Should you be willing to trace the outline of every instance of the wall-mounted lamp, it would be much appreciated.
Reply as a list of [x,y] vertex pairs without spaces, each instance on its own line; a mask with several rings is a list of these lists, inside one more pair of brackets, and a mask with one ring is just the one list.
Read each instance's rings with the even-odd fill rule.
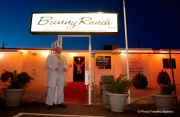
[[119,55],[126,56],[126,53],[122,52],[123,53],[119,53],[121,54]]
[[42,54],[43,56],[47,57],[50,53],[50,51],[43,51]]
[[1,54],[0,52],[0,58],[4,57],[3,56],[2,52]]
[[77,53],[71,53],[69,54],[73,57],[77,55]]

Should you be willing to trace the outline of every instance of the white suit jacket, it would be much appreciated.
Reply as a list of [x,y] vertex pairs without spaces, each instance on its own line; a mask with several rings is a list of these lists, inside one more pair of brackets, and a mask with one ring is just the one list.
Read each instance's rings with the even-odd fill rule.
[[[49,54],[46,60],[46,65],[48,69],[47,80],[47,86],[54,87],[56,86],[56,82],[58,77],[60,77],[60,81],[61,79],[64,84],[65,80],[65,74],[64,76],[65,71],[63,69],[64,67],[67,71],[68,67],[68,66],[65,56],[61,55],[60,54],[61,58],[60,56],[61,60],[61,61],[60,65],[58,62],[58,58],[57,55],[59,54],[53,53],[51,54]],[[59,70],[57,71],[55,71],[56,66],[57,67],[59,67]]]

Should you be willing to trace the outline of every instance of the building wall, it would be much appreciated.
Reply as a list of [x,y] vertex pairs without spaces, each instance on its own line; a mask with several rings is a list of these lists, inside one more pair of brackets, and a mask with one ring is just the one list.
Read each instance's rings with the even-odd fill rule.
[[[2,74],[4,69],[5,70],[12,71],[17,70],[17,72],[19,72],[23,71],[28,72],[31,76],[35,78],[34,83],[45,85],[46,81],[47,71],[46,64],[45,66],[47,56],[50,52],[50,50],[22,50],[14,51],[16,50],[10,51],[5,51],[1,50],[0,53],[0,74]],[[103,53],[103,51],[92,55],[91,61],[92,71],[92,82],[94,82],[98,86],[102,75],[112,75],[116,78],[117,77],[121,74],[127,74],[126,61],[126,55],[122,54],[112,53],[111,52],[107,53]],[[129,54],[129,64],[130,68],[132,68],[130,71],[130,78],[132,79],[134,76],[138,71],[138,70],[144,74],[147,78],[149,83],[149,86],[157,86],[157,79],[158,73],[162,70],[166,70],[169,74],[172,79],[172,73],[171,69],[163,69],[162,60],[164,58],[169,58],[169,54]],[[73,82],[73,60],[75,56],[84,56],[85,58],[85,71],[88,71],[89,65],[88,60],[89,62],[89,55],[88,51],[65,51],[61,53],[66,56],[69,67],[68,71],[66,73],[66,82]],[[96,64],[96,58],[99,56],[110,56],[111,58],[111,69],[99,69]],[[174,74],[175,80],[177,84],[180,84],[179,75],[180,77],[180,66],[179,68],[180,60],[180,54],[172,54],[172,58],[175,58],[176,62],[176,69],[174,69]],[[134,73],[132,69],[136,70],[135,71]]]
[[[166,71],[170,76],[172,82],[173,81],[172,76],[172,70],[169,68],[165,68],[167,69],[163,68],[163,66],[162,59],[165,58],[169,58],[169,54],[150,54],[148,55],[149,71],[149,81],[151,85],[151,86],[155,86],[159,85],[157,83],[157,77],[160,71],[162,70]],[[176,67],[177,68],[173,69],[174,73],[174,77],[176,82],[176,84],[180,84],[180,81],[178,77],[180,76],[180,73],[178,72],[180,69],[180,54],[173,54],[171,55],[173,59],[174,57],[176,61]]]
[[20,72],[22,68],[23,58],[23,54],[19,52],[15,51],[11,52],[1,52],[0,55],[1,56],[0,59],[0,74],[1,74],[5,71],[3,70],[8,70],[14,72],[15,69],[17,72]]
[[[45,102],[47,93],[46,78],[47,74],[46,61],[48,54],[52,51],[48,50],[0,50],[0,74],[2,74],[4,70],[12,71],[17,70],[17,72],[26,72],[35,79],[28,83],[26,87],[26,91],[24,95],[22,100],[28,102]],[[131,101],[134,103],[148,103],[146,104],[152,103],[152,95],[159,93],[160,88],[157,83],[157,78],[158,74],[162,69],[167,71],[172,79],[172,73],[171,69],[163,69],[162,58],[169,58],[169,54],[159,53],[151,53],[147,54],[143,53],[130,53],[129,58],[130,78],[132,79],[137,72],[143,73],[147,78],[149,84],[147,88],[143,90],[139,89],[135,89],[134,87],[130,87],[131,97]],[[92,72],[91,73],[92,78],[93,88],[93,92],[92,100],[96,100],[97,97],[101,97],[101,86],[100,84],[101,76],[106,75],[112,75],[116,78],[121,74],[127,74],[126,55],[122,53],[110,51],[93,51],[91,59]],[[62,54],[66,56],[68,64],[69,64],[69,68],[66,73],[66,82],[73,82],[73,61],[74,57],[81,56],[85,56],[85,71],[89,70],[89,55],[88,51],[78,51],[72,50],[74,51],[63,51]],[[176,69],[173,70],[176,84],[177,99],[179,102],[180,92],[180,78],[179,80],[180,72],[180,54],[172,54],[172,58],[175,58],[176,62]],[[96,65],[96,61],[98,56],[107,56],[111,57],[111,69],[101,69]],[[8,82],[4,83],[0,81],[0,89],[7,87]],[[0,91],[0,98],[3,98],[4,96],[2,91]]]

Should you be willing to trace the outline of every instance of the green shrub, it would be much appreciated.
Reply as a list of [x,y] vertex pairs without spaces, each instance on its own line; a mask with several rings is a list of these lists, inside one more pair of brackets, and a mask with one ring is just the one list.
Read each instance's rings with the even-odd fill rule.
[[6,71],[1,75],[1,81],[3,77],[5,82],[6,81],[9,80],[10,84],[9,84],[8,88],[13,89],[25,88],[24,87],[25,85],[30,82],[31,79],[34,79],[27,74],[29,73],[23,72],[22,72],[18,74],[16,70],[14,72]]
[[166,71],[161,70],[161,71],[158,76],[157,79],[157,83],[160,85],[164,85],[171,84],[171,82],[170,77]]
[[171,95],[175,90],[176,86],[173,84],[171,84],[171,80],[169,74],[165,71],[161,70],[161,71],[158,76],[157,78],[157,82],[161,88],[161,94],[164,95]]
[[161,94],[164,95],[171,95],[175,90],[175,85],[169,83],[169,84],[164,85],[160,85],[161,89]]
[[9,73],[10,72],[6,71],[5,72],[1,74],[1,81],[3,82],[7,82],[9,79],[10,78]]
[[138,73],[134,76],[133,81],[133,86],[138,89],[143,89],[147,88],[148,84],[148,82],[146,76],[142,75],[144,74]]
[[123,78],[127,75],[121,74],[120,75],[117,79],[112,78],[114,79],[110,79],[108,83],[105,87],[108,92],[112,93],[121,94],[126,93],[126,92],[130,86],[132,82],[126,78]]

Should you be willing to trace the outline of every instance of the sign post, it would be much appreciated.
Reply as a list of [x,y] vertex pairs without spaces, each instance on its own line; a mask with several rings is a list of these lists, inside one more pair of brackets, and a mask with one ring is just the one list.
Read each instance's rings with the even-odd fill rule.
[[[129,67],[129,61],[128,48],[128,43],[127,30],[126,16],[126,9],[125,4],[125,0],[123,0],[123,5],[124,19],[124,26],[125,34],[125,38],[126,52],[126,60],[127,72],[127,76],[130,81]],[[128,105],[130,105],[131,104],[130,99],[131,95],[130,97],[130,88],[128,91],[129,96],[128,97]]]

